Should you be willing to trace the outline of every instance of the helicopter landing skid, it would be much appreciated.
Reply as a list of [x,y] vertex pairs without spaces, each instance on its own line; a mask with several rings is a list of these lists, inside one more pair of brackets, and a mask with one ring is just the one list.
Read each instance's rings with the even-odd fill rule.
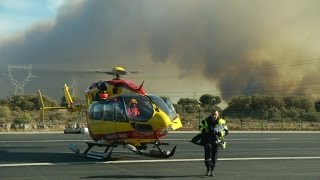
[[168,143],[167,143],[156,142],[151,144],[154,144],[153,148],[150,149],[149,152],[147,152],[143,150],[141,150],[130,144],[127,144],[126,147],[130,150],[140,155],[151,156],[151,157],[164,158],[168,158],[173,156],[175,152],[176,148],[176,146],[170,151],[165,151],[160,148],[161,145],[169,145]]
[[[85,143],[89,146],[88,147],[82,154],[79,149],[79,148],[72,144],[69,145],[69,149],[79,155],[92,158],[104,160],[109,159],[111,155],[114,147],[117,147],[117,145],[110,144],[106,144],[94,142],[87,142]],[[105,152],[98,152],[94,151],[88,152],[95,146],[101,147],[105,147],[107,148],[103,151]]]

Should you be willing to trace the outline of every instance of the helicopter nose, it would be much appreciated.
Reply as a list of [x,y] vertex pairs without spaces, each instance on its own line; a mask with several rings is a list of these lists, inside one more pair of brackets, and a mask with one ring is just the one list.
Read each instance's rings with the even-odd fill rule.
[[152,125],[153,129],[167,129],[171,127],[172,125],[172,121],[171,123],[170,119],[165,113],[161,112],[156,112],[158,113],[154,113],[156,114],[151,118],[150,123]]

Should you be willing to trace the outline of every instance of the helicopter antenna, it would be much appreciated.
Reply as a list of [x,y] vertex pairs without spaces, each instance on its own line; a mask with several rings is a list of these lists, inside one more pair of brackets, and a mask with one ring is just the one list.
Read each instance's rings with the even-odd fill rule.
[[143,86],[145,81],[143,79],[143,81],[140,86],[139,89],[140,91]]
[[[28,81],[29,83],[30,81],[29,79],[33,77],[37,77],[31,74],[32,67],[31,63],[29,66],[17,65],[8,65],[8,74],[2,74],[8,76],[10,76],[9,77],[11,81],[15,87],[14,93],[15,95],[20,94],[24,94],[24,88]],[[20,81],[17,80],[16,77],[13,72],[16,71],[21,71],[19,70],[26,71],[27,71],[27,76],[23,79]]]
[[76,97],[75,96],[77,93],[76,88],[77,86],[76,81],[74,76],[73,75],[70,82],[70,85],[69,89],[72,97]]

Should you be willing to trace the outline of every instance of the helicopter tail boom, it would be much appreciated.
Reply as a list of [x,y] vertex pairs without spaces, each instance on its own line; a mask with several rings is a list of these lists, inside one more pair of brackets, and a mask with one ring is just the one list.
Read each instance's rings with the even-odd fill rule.
[[38,94],[40,109],[42,111],[47,110],[62,109],[66,109],[66,107],[48,107],[44,105],[44,102],[42,94],[40,90],[38,90]]
[[40,110],[42,113],[45,110],[53,110],[64,109],[70,112],[73,112],[78,111],[84,108],[86,108],[86,106],[82,104],[74,104],[74,102],[69,91],[69,87],[65,84],[64,89],[64,93],[66,101],[68,105],[68,106],[63,107],[59,107],[57,106],[51,107],[45,106],[42,94],[40,90],[38,90],[38,94]]

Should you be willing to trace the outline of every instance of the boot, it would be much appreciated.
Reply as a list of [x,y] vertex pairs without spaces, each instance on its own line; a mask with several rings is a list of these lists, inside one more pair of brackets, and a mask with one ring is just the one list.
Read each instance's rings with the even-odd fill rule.
[[209,176],[215,176],[215,174],[213,170],[210,170],[208,177]]
[[210,176],[211,172],[210,168],[209,170],[208,168],[205,175],[208,176]]
[[222,142],[222,148],[225,149],[226,149],[226,142]]
[[215,176],[214,170],[215,166],[216,165],[212,165],[210,169],[209,176]]

